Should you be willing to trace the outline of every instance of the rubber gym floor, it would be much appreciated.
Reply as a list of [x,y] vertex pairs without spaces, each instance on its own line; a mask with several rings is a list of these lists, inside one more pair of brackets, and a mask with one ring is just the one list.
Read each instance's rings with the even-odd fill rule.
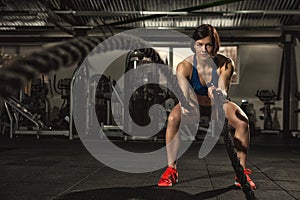
[[[94,158],[85,148],[79,139],[69,140],[65,138],[49,137],[42,137],[38,139],[32,136],[23,136],[10,140],[5,136],[0,136],[0,200],[7,200],[86,200],[107,199],[146,200],[165,200],[222,199],[236,200],[245,199],[243,192],[233,185],[234,179],[234,174],[224,146],[221,142],[217,144],[209,155],[202,159],[197,158],[202,141],[195,141],[180,159],[178,164],[179,172],[179,183],[170,188],[160,188],[155,185],[165,169],[161,169],[147,173],[127,173],[118,171],[106,166]],[[281,136],[273,135],[261,135],[251,138],[251,146],[249,151],[248,166],[253,172],[252,177],[257,185],[255,192],[257,199],[291,200],[300,199],[300,139],[283,140]],[[157,148],[164,145],[163,141],[154,142],[146,141],[128,141],[116,140],[115,142],[121,146],[136,151]]]

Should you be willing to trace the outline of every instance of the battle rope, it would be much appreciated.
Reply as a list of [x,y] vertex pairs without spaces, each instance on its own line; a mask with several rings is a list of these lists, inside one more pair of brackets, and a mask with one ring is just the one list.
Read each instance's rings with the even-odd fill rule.
[[[45,48],[24,58],[18,58],[15,62],[8,66],[0,69],[0,97],[9,97],[24,87],[28,82],[36,77],[40,74],[46,74],[51,71],[70,66],[82,62],[87,55],[92,51],[96,53],[100,53],[118,49],[122,50],[125,49],[133,49],[140,46],[150,45],[143,40],[123,33],[121,37],[112,37],[110,42],[105,42],[100,45],[99,44],[107,38],[101,37],[94,38],[90,37],[77,37],[49,48]],[[143,48],[145,49],[140,49],[146,56],[151,58],[153,62],[161,64],[165,64],[165,63],[154,49],[150,48]],[[179,91],[176,91],[178,96],[181,100],[182,105],[188,109],[189,105],[185,100],[184,96],[178,85],[173,87]],[[170,78],[173,84],[177,84],[176,78],[172,73],[172,70],[162,70],[162,73],[165,73],[166,77]]]
[[226,101],[226,99],[222,93],[214,89],[212,92],[213,92],[214,98],[214,103],[217,109],[219,118],[224,119],[225,117],[224,125],[222,131],[223,135],[224,133],[224,138],[226,149],[227,152],[231,161],[232,166],[239,182],[241,185],[243,193],[244,192],[246,199],[251,200],[252,200],[256,199],[254,193],[254,192],[251,187],[244,172],[244,168],[241,166],[240,161],[235,150],[234,145],[232,133],[233,128],[228,125],[228,120],[225,116],[225,112],[223,108],[223,105]]
[[19,58],[9,66],[0,69],[0,97],[7,97],[13,95],[17,91],[23,88],[28,82],[36,77],[41,74],[45,74],[51,71],[56,70],[63,67],[69,67],[85,58],[90,51],[99,43],[104,40],[101,38],[94,39],[79,38],[73,38],[72,40],[66,41],[54,46],[42,50],[38,52],[35,52],[28,56],[24,58]]

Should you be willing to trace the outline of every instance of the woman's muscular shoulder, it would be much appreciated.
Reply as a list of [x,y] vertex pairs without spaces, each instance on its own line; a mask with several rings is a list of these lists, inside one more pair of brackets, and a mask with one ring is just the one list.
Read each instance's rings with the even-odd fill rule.
[[232,59],[222,54],[217,54],[218,63],[219,67],[222,67],[220,68],[225,67],[227,71],[227,69],[231,70],[229,71],[234,70],[234,63]]
[[234,65],[233,60],[230,58],[222,54],[217,54],[218,64],[219,62],[219,67],[221,67],[225,65],[225,64],[229,64]]
[[176,69],[178,73],[182,74],[184,77],[189,78],[191,74],[192,68],[193,67],[192,64],[192,60],[188,57],[177,65],[177,69]]
[[222,72],[226,71],[226,74],[227,72],[229,76],[233,76],[232,75],[234,71],[234,63],[232,59],[222,54],[217,54],[218,64],[222,74]]

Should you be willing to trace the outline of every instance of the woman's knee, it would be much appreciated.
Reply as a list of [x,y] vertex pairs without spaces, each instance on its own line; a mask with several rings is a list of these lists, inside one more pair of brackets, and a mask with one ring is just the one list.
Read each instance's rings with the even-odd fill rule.
[[237,124],[238,127],[236,128],[243,131],[243,132],[247,132],[248,130],[249,125],[248,120],[244,120],[246,121],[239,120]]
[[168,124],[172,126],[178,126],[180,122],[180,115],[172,114],[170,114],[168,118]]
[[248,118],[243,116],[244,115],[238,114],[237,115],[237,111],[232,117],[229,117],[229,125],[236,129],[238,133],[244,133],[248,131],[249,123]]
[[248,129],[249,122],[248,118],[245,113],[241,113],[240,110],[236,110],[235,115],[237,117],[237,121],[236,122],[238,127],[239,127],[243,129]]

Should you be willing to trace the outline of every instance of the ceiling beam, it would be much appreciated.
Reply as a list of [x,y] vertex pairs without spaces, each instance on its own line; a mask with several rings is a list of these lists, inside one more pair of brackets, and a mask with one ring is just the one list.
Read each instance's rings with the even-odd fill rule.
[[52,23],[60,29],[67,33],[71,35],[74,35],[74,33],[73,31],[66,28],[62,25],[57,22],[56,19],[59,18],[68,23],[71,25],[73,25],[73,21],[68,18],[69,17],[64,16],[60,16],[52,12],[52,11],[54,8],[51,2],[52,1],[45,1],[47,2],[42,1],[38,1],[39,3],[47,8],[48,8],[46,12],[48,14],[48,18],[51,23]]
[[[300,31],[300,25],[287,25],[285,26],[236,26],[220,27],[216,26],[214,27],[218,30],[229,31],[236,31],[240,30],[249,31],[268,31],[272,32],[277,31]],[[147,29],[162,29],[180,31],[185,30],[190,31],[194,31],[195,27],[193,26],[189,27],[187,26],[177,27],[165,26],[163,27],[147,27]],[[119,30],[119,32],[128,30],[136,28],[136,27],[131,26],[125,27],[118,27],[114,29],[117,33]],[[94,28],[94,30],[98,30],[96,29]]]
[[[66,10],[52,10],[51,12],[61,16],[66,22],[70,24],[76,23],[67,18],[62,17],[64,15],[85,16],[97,16],[102,17],[127,16],[135,14],[146,15],[160,15],[173,16],[171,15],[180,16],[198,16],[207,15],[211,16],[215,15],[220,16],[233,16],[237,14],[250,14],[273,15],[300,15],[300,10],[247,10],[225,11],[203,11],[205,12],[199,11],[193,11],[189,12],[185,11],[94,11],[90,10],[90,11]],[[41,13],[47,13],[47,11],[19,11],[1,11],[0,16],[35,16]]]
[[300,15],[300,10],[247,10],[225,11],[206,11],[202,12],[196,11],[189,11],[191,12],[185,11],[91,11],[86,11],[66,10],[61,10],[57,11],[52,11],[53,13],[60,14],[71,14],[75,16],[97,16],[106,17],[123,16],[127,16],[135,14],[146,15],[164,15],[168,16],[173,15],[178,16],[186,16],[184,15],[191,16],[209,15],[228,16],[232,16],[238,14],[251,14],[272,15]]
[[[300,31],[300,25],[284,25],[282,26],[229,26],[225,27],[225,26],[220,27],[218,26],[214,26],[219,30],[229,31],[233,30],[258,31]],[[55,29],[55,26],[51,25],[42,25],[30,26],[12,25],[8,25],[6,26],[0,26],[0,38],[1,36],[1,29],[2,31],[11,30],[32,30],[36,29],[41,30],[50,31]],[[193,30],[196,28],[193,26],[176,26],[178,27],[170,26],[162,26],[158,27],[152,26],[154,27],[148,27],[145,29],[155,29],[176,30]],[[92,26],[88,25],[77,26],[65,25],[64,27],[71,30],[80,29],[97,31],[98,29]],[[117,32],[125,31],[127,30],[137,28],[132,26],[127,26],[129,27],[120,27],[116,28]]]
[[[46,36],[38,35],[30,34],[32,35],[24,36],[26,35],[21,35],[18,37],[14,36],[0,37],[0,44],[15,44],[28,43],[32,44],[41,43],[45,43],[63,41],[63,40],[73,38],[69,35],[59,36]],[[239,44],[253,43],[268,44],[277,44],[281,42],[281,37],[231,37],[225,36],[223,37],[221,36],[222,43]],[[158,42],[162,44],[166,44],[170,45],[174,44],[174,39],[170,38],[164,38],[164,41],[162,41],[162,38],[151,37],[151,38],[147,37],[147,38],[150,42]],[[179,40],[175,42],[180,42],[180,38]]]
[[10,45],[31,44],[42,44],[56,42],[63,41],[67,39],[69,39],[71,38],[66,36],[64,37],[37,37],[29,36],[31,37],[26,37],[22,36],[24,37],[11,37],[1,38],[0,36],[0,44],[6,45]]
[[[197,10],[218,6],[227,4],[241,1],[245,1],[243,0],[218,0],[220,1],[216,1],[199,5],[197,6],[174,10],[171,12],[189,12]],[[106,25],[113,26],[114,26],[126,24],[140,21],[152,19],[156,18],[161,17],[167,16],[167,14],[159,14],[155,15],[150,15],[137,18],[133,19],[116,22],[110,23]],[[105,25],[100,25],[103,26]]]
[[[287,20],[286,24],[290,25],[291,24],[299,24],[300,19],[300,15],[292,15],[294,16],[289,16],[288,20]],[[300,11],[300,1],[298,1],[296,6],[298,11]]]

